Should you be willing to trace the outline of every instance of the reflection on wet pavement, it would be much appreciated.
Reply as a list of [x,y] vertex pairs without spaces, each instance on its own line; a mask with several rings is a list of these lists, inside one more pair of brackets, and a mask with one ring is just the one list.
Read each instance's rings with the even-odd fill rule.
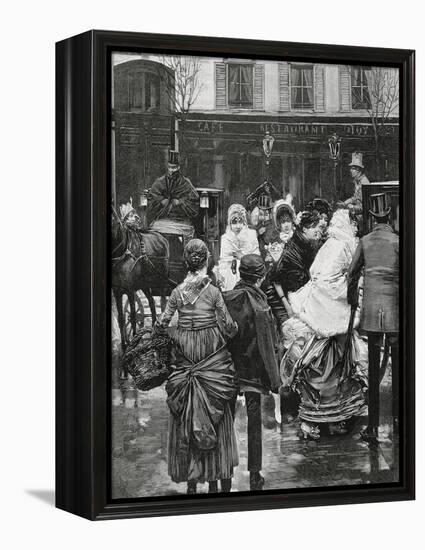
[[[359,431],[365,424],[365,418],[358,419],[351,433],[344,436],[323,435],[319,441],[304,441],[299,438],[299,421],[284,425],[282,433],[279,428],[269,429],[263,428],[263,474],[266,479],[264,490],[398,482],[398,438],[392,436],[390,409],[390,382],[387,378],[381,386],[381,424],[379,432],[379,450],[373,451],[360,439]],[[112,391],[112,498],[131,498],[177,494],[185,494],[187,485],[172,483],[167,472],[167,450],[168,410],[165,391],[163,387],[147,392],[136,392],[130,388],[125,395],[118,388]],[[246,410],[239,402],[237,409],[235,424],[239,443],[240,463],[235,472],[232,491],[249,491],[249,475],[247,468]],[[199,492],[207,492],[208,484],[199,485]]]

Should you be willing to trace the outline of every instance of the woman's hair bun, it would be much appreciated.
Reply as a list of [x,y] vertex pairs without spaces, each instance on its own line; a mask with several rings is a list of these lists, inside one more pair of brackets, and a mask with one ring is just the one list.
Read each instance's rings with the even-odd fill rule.
[[184,259],[187,266],[188,270],[193,272],[203,268],[206,265],[208,257],[208,249],[206,245],[202,240],[198,239],[193,239],[189,241],[184,250]]

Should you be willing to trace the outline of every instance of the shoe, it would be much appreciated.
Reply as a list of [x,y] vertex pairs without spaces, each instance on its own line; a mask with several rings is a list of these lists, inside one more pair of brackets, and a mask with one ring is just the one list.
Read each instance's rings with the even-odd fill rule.
[[231,492],[232,480],[231,478],[227,479],[222,479],[220,480],[221,490],[222,493],[227,493]]
[[360,436],[362,440],[368,444],[370,448],[374,448],[378,447],[379,443],[378,438],[378,428],[376,427],[371,428],[367,427],[360,431]]
[[261,472],[250,472],[250,490],[253,491],[257,491],[262,490],[265,483],[265,479],[264,478],[260,473]]
[[300,427],[300,429],[302,434],[302,438],[305,440],[311,439],[316,441],[320,439],[320,430],[318,426],[310,424],[308,424],[305,422],[301,422]]
[[209,488],[208,493],[218,493],[218,483],[215,479],[215,481],[210,481],[209,484]]
[[187,486],[187,494],[189,495],[196,494],[196,489],[197,483],[192,481],[188,481]]

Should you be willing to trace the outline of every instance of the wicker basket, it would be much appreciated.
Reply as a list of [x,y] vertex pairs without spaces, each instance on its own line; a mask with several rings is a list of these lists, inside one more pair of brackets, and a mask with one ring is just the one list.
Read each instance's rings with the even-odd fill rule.
[[122,360],[122,367],[127,370],[132,377],[135,385],[140,390],[147,391],[160,386],[166,381],[172,370],[170,366],[171,338],[164,332],[153,331],[151,328],[143,328],[133,337],[124,354]]

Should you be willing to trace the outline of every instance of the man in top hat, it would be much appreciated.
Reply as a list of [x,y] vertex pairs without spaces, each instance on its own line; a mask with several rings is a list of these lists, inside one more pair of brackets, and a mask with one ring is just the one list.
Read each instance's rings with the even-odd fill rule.
[[189,179],[185,177],[181,174],[179,161],[179,153],[176,151],[169,151],[168,166],[167,173],[155,180],[149,192],[148,199],[148,216],[149,220],[152,224],[151,228],[160,232],[182,234],[190,238],[193,236],[193,220],[199,212],[199,196]]
[[256,254],[248,254],[241,258],[239,267],[240,279],[233,290],[227,291],[223,295],[229,313],[238,326],[238,334],[227,344],[232,355],[239,384],[240,391],[244,392],[247,410],[248,424],[248,469],[250,473],[250,490],[262,490],[265,481],[261,474],[262,464],[262,424],[261,395],[270,395],[270,390],[277,392],[281,384],[276,353],[277,342],[274,321],[266,296],[260,288],[266,272],[266,266],[261,256]]
[[363,154],[355,151],[352,155],[352,160],[349,165],[350,169],[350,173],[353,179],[354,185],[354,191],[353,196],[346,200],[343,204],[347,207],[355,214],[360,217],[362,213],[362,185],[370,183],[365,174],[365,169],[363,163]]
[[399,348],[398,340],[399,324],[399,239],[389,223],[390,206],[388,196],[384,193],[370,195],[371,207],[369,211],[375,222],[374,229],[360,240],[348,272],[348,301],[352,306],[358,303],[358,282],[364,267],[364,285],[360,327],[368,334],[369,384],[369,420],[368,427],[362,432],[362,436],[371,446],[377,444],[379,420],[380,353],[383,337],[387,338],[391,348],[393,416],[394,431],[398,430],[398,382]]

